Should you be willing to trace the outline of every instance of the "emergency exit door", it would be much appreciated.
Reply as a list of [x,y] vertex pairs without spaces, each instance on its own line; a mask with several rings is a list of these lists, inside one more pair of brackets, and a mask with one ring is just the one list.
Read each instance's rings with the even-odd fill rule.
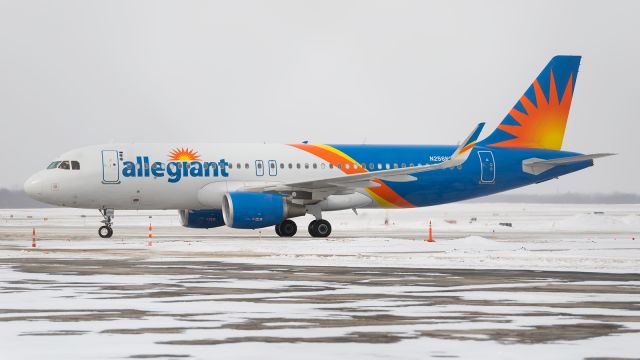
[[480,183],[490,184],[495,182],[495,163],[493,153],[490,151],[478,151],[478,155],[480,160],[480,172],[481,170],[480,179]]

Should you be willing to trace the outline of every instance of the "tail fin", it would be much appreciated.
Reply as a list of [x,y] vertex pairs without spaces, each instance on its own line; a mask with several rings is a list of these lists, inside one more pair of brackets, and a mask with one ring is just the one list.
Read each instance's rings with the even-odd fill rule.
[[480,143],[483,145],[501,147],[534,148],[560,150],[562,144],[581,57],[577,56],[555,56],[551,60],[505,117],[496,130]]

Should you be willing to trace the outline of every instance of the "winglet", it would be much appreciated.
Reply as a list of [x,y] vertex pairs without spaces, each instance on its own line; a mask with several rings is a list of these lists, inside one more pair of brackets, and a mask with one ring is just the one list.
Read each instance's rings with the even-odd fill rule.
[[456,150],[452,155],[450,159],[461,163],[465,161],[468,157],[471,151],[475,145],[480,134],[485,124],[484,122],[480,122],[473,131],[467,138]]

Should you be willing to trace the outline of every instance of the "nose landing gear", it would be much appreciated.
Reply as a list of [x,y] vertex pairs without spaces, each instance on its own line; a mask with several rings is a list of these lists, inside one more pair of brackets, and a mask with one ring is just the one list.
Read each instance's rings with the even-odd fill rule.
[[111,227],[105,226],[101,226],[98,231],[99,236],[102,238],[109,238],[113,235],[113,231]]
[[105,220],[100,221],[105,225],[99,228],[98,233],[101,238],[108,238],[112,237],[113,233],[112,226],[112,220],[114,216],[114,209],[99,209],[99,210]]

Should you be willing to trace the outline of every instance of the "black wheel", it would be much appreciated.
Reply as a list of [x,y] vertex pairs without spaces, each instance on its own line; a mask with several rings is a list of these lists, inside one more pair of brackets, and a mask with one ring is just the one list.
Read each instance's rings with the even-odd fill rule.
[[308,226],[308,230],[309,234],[313,237],[318,237],[316,230],[318,220],[314,220],[310,222]]
[[317,224],[315,226],[315,237],[328,237],[331,233],[332,228],[329,222],[325,220],[317,220]]
[[280,230],[280,224],[274,226],[275,230],[275,231],[278,236],[282,236],[282,234]]
[[297,231],[297,226],[295,222],[291,220],[287,219],[282,222],[279,226],[280,236],[285,237],[291,237],[295,235]]
[[111,227],[105,226],[103,226],[99,228],[98,233],[101,238],[109,238],[113,235],[113,231]]
[[310,223],[308,228],[309,234],[313,237],[328,237],[330,234],[332,229],[330,223],[325,220],[315,220]]

